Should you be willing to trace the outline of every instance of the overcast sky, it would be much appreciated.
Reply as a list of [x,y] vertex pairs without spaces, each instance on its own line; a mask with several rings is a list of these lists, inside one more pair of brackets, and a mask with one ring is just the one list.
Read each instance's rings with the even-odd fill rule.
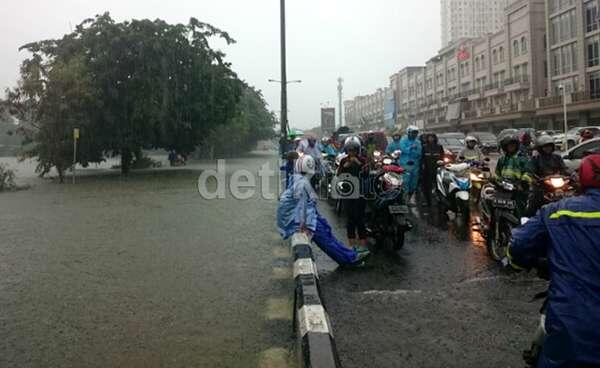
[[[439,0],[288,0],[288,79],[301,79],[304,83],[289,85],[289,118],[292,126],[303,128],[313,127],[319,124],[321,104],[328,102],[337,106],[337,77],[342,76],[345,80],[344,98],[370,93],[389,84],[389,76],[404,66],[422,64],[440,48]],[[192,16],[227,31],[239,43],[223,48],[239,76],[262,90],[273,111],[280,111],[279,86],[266,82],[270,78],[279,79],[280,71],[279,44],[279,0],[273,0],[15,0],[0,0],[0,88],[4,89],[15,84],[19,65],[25,55],[17,50],[19,46],[31,41],[60,37],[83,19],[108,11],[117,20],[136,18],[161,18],[172,23],[186,23]]]

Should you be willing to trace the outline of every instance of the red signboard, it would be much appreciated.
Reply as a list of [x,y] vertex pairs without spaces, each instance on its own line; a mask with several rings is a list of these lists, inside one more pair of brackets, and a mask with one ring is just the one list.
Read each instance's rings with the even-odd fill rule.
[[457,53],[457,57],[458,61],[464,61],[470,58],[470,55],[464,44],[463,44],[461,45],[460,45]]

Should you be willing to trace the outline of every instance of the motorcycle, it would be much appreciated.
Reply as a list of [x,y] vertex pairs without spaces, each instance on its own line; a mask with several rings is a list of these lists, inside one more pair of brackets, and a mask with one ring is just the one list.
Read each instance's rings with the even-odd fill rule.
[[322,167],[322,175],[320,179],[320,188],[323,195],[323,190],[328,196],[330,193],[330,185],[334,176],[335,176],[337,171],[336,160],[336,155],[329,155],[325,153],[322,153],[321,163]]
[[412,224],[408,218],[409,209],[407,203],[403,187],[403,174],[405,170],[401,167],[395,164],[396,160],[391,157],[386,157],[381,159],[381,166],[370,174],[369,177],[372,188],[374,199],[368,201],[367,216],[367,226],[371,237],[375,239],[377,245],[390,252],[396,252],[404,246],[405,236],[406,232],[412,230]]
[[540,181],[543,183],[544,193],[544,204],[548,204],[554,202],[562,200],[562,199],[574,196],[575,192],[575,188],[571,184],[571,178],[567,176],[557,175],[552,175],[544,178]]
[[486,240],[487,251],[492,258],[497,261],[501,261],[506,255],[506,250],[510,242],[513,228],[520,226],[520,220],[517,216],[517,203],[515,196],[518,187],[513,183],[507,180],[503,180],[497,183],[488,185],[482,188],[480,203],[480,228],[483,236]]
[[490,170],[488,166],[489,158],[485,158],[483,162],[474,161],[470,163],[471,170],[470,171],[470,178],[472,186],[471,191],[471,197],[474,199],[475,203],[479,203],[482,188],[489,183],[489,180],[491,176]]
[[442,160],[437,163],[439,167],[436,176],[436,193],[443,210],[449,210],[459,215],[466,221],[470,215],[470,197],[471,183],[469,170],[470,166],[468,163],[454,164],[445,164]]

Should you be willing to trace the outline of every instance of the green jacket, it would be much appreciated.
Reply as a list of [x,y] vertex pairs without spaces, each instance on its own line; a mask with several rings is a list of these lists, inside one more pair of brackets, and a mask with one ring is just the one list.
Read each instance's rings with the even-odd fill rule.
[[515,181],[522,181],[526,183],[532,183],[532,178],[529,173],[529,158],[518,153],[512,156],[503,155],[498,161],[495,172],[495,179],[498,180],[505,179]]

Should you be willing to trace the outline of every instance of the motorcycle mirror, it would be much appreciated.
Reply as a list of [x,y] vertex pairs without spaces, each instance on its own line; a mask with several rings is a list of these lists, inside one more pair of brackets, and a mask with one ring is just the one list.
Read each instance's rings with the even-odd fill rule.
[[483,160],[486,162],[490,162],[491,161],[489,157],[487,157]]
[[459,158],[462,162],[463,160],[464,162],[465,158],[464,156],[460,156]]

